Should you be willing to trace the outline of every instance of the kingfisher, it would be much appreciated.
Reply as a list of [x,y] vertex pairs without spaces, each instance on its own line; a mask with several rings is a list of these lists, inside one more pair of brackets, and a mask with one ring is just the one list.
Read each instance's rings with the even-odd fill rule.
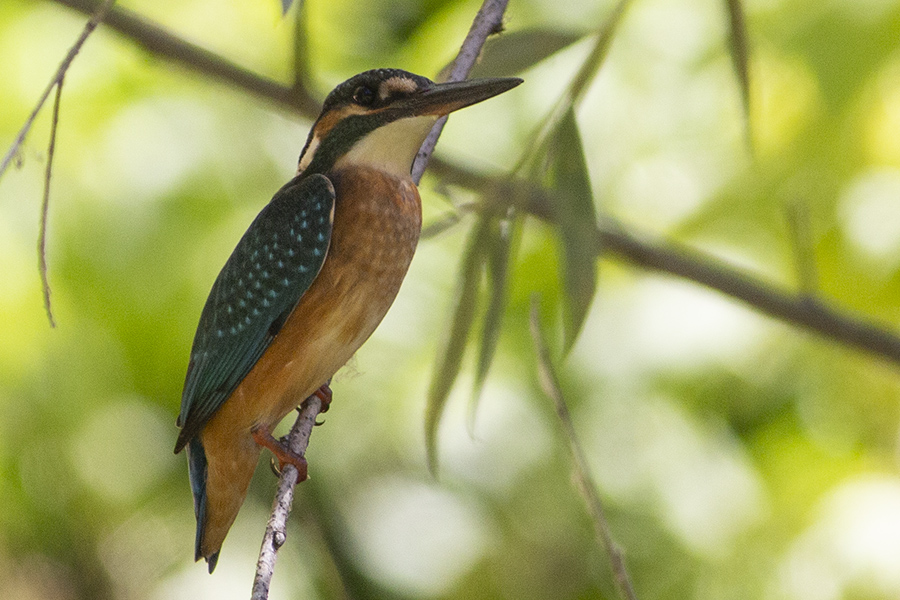
[[212,574],[225,538],[245,498],[263,446],[283,464],[294,464],[302,481],[307,476],[307,462],[273,437],[272,431],[282,419],[313,393],[330,403],[329,381],[376,329],[396,297],[412,259],[421,229],[421,200],[409,171],[417,152],[438,118],[509,90],[523,82],[517,78],[493,78],[441,84],[399,69],[375,69],[358,74],[337,86],[325,100],[300,156],[297,174],[279,190],[251,223],[216,279],[201,314],[190,355],[177,425],[181,428],[174,452],[186,449],[196,518],[195,560],[205,559]]

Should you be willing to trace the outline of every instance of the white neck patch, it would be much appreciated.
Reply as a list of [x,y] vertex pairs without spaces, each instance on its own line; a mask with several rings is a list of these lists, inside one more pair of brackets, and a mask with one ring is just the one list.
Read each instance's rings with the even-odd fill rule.
[[408,178],[413,161],[420,147],[437,119],[437,116],[426,115],[400,119],[376,129],[355,143],[347,153],[336,162],[335,168],[341,168],[350,165],[370,167],[401,178]]

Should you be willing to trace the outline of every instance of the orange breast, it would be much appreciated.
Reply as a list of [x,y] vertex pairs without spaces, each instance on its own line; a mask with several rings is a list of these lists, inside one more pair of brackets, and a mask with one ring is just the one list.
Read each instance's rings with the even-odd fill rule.
[[272,344],[230,398],[207,425],[207,430],[222,427],[235,431],[247,431],[259,424],[276,424],[347,362],[380,323],[396,296],[413,257],[421,227],[421,205],[417,189],[411,180],[393,178],[363,167],[349,167],[337,173],[329,174],[335,187],[336,199],[333,230],[330,248],[322,270],[290,316]]

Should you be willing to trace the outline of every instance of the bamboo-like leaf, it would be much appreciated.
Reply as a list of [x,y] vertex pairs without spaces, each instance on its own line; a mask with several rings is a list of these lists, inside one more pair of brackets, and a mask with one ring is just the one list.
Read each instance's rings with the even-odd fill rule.
[[470,77],[474,78],[487,77],[504,77],[518,74],[574,43],[583,37],[587,32],[567,32],[542,28],[536,28],[503,34],[489,39],[486,43],[479,61],[472,70]]
[[728,12],[730,28],[730,52],[735,73],[740,88],[748,142],[750,138],[750,98],[749,55],[746,26],[742,0],[724,0]]
[[469,237],[468,244],[463,257],[453,312],[453,317],[447,337],[438,357],[438,362],[429,389],[426,404],[425,426],[426,450],[429,469],[436,475],[438,466],[437,445],[437,434],[440,421],[447,399],[458,376],[470,332],[472,328],[477,310],[477,303],[490,237],[492,217],[485,213],[480,216]]
[[597,219],[586,162],[574,112],[571,108],[562,118],[548,148],[550,162],[547,175],[557,201],[553,205],[554,219],[562,248],[561,273],[565,299],[564,346],[566,351],[570,350],[577,338],[589,310],[596,288],[596,259],[598,252],[596,227]]
[[530,144],[514,168],[514,172],[521,172],[530,168],[533,175],[539,172],[547,145],[555,134],[561,119],[571,110],[578,107],[589,85],[593,81],[606,59],[610,46],[627,7],[631,0],[620,0],[611,13],[598,29],[593,47],[566,89],[559,99],[551,112],[539,127]]
[[470,402],[468,419],[470,432],[474,430],[474,420],[481,394],[496,351],[509,294],[509,276],[511,264],[515,257],[518,244],[521,219],[512,208],[506,220],[496,222],[496,228],[491,237],[489,251],[486,262],[490,295],[483,319],[478,360],[476,367],[472,398]]

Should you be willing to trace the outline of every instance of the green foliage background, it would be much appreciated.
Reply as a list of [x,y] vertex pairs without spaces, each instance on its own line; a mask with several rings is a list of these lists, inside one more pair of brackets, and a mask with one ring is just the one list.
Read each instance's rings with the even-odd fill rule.
[[[194,522],[184,458],[172,454],[180,392],[194,328],[211,283],[242,231],[275,190],[291,176],[310,124],[279,108],[159,59],[103,28],[87,44],[66,78],[52,189],[48,255],[58,329],[50,330],[42,309],[35,244],[49,121],[46,109],[21,153],[21,165],[0,180],[0,598],[247,598],[275,479],[262,464],[213,577],[192,562]],[[604,257],[587,323],[561,370],[575,422],[640,598],[886,599],[900,596],[900,502],[897,367],[763,317],[718,294]],[[791,291],[810,281],[824,299],[895,328],[900,313],[900,3],[893,0],[747,0],[744,4],[750,45],[750,145],[730,53],[727,9],[723,0],[633,0],[576,114],[598,212],[701,248]],[[469,433],[466,422],[476,360],[467,354],[439,433],[440,479],[425,467],[424,400],[449,320],[461,255],[475,218],[466,214],[450,231],[423,241],[403,290],[386,321],[334,384],[335,403],[311,439],[311,480],[301,486],[277,568],[272,598],[451,598],[580,599],[616,597],[604,554],[571,479],[571,461],[551,405],[539,390],[528,329],[529,297],[538,290],[562,348],[558,242],[549,226],[528,218],[522,223],[498,352]],[[524,71],[525,86],[452,117],[438,152],[472,169],[497,174],[510,171],[583,61],[614,4],[604,0],[512,0],[508,11],[507,32],[536,31],[527,50],[540,58],[570,39],[579,40]],[[433,76],[453,57],[480,3],[468,0],[308,0],[304,8],[307,52],[297,64],[319,95],[360,70],[390,65]],[[127,0],[120,3],[248,69],[287,83],[294,77],[294,18],[264,0]],[[10,143],[86,18],[50,1],[4,0],[0,5],[0,143]],[[427,175],[422,188],[427,223],[436,223],[474,197]],[[796,243],[789,215],[808,227],[810,244]],[[481,67],[507,68],[527,51],[520,49]],[[798,254],[815,262],[798,273]]]

